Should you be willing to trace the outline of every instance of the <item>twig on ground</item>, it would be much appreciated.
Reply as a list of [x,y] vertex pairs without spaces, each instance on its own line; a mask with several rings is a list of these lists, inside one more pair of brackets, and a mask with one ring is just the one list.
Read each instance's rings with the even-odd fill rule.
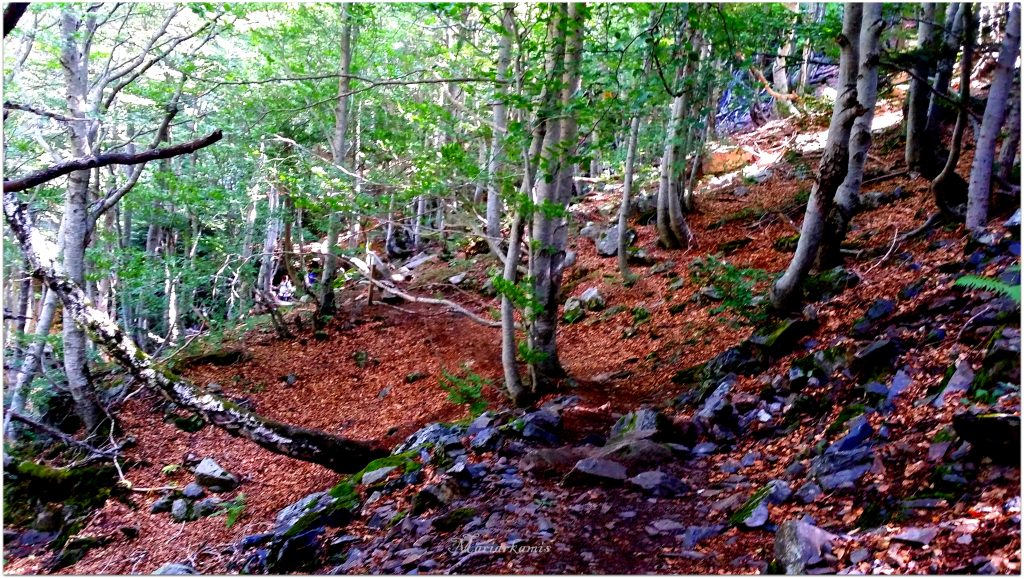
[[959,331],[953,343],[959,343],[960,339],[967,328],[974,320],[990,310],[992,306],[985,306],[985,307],[966,321]]
[[897,177],[905,175],[909,172],[907,169],[902,170],[867,179],[862,182],[862,187],[867,185]]
[[864,273],[865,275],[869,273],[878,266],[889,258],[898,243],[899,237],[898,238],[899,232],[898,226],[895,230],[893,241],[885,255],[878,261],[867,270]]

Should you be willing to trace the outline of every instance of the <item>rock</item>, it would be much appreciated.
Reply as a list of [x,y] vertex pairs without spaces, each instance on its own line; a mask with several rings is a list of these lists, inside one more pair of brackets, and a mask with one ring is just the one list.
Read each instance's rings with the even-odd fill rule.
[[869,375],[875,373],[881,368],[889,366],[898,353],[899,349],[898,345],[895,341],[888,339],[883,339],[873,342],[857,351],[854,355],[850,368],[853,372],[859,375]]
[[175,500],[172,494],[167,494],[156,500],[151,506],[150,511],[152,514],[156,514],[170,512],[174,501]]
[[1019,232],[1021,225],[1021,210],[1022,209],[1018,208],[1009,219],[1006,220],[1003,224],[1004,227],[1011,230],[1015,232]]
[[871,468],[871,464],[865,464],[849,469],[842,470],[827,475],[823,475],[818,478],[818,481],[825,490],[833,490],[839,488],[853,488],[855,483]]
[[850,561],[855,564],[858,564],[870,558],[870,551],[864,548],[860,548],[850,553]]
[[970,412],[965,412],[953,416],[953,426],[956,433],[970,444],[975,451],[1001,464],[1019,464],[1021,448],[1021,421],[1020,416],[1004,413],[991,413],[977,414]]
[[387,527],[394,518],[397,512],[393,506],[388,505],[379,508],[373,511],[366,523],[366,526],[371,529],[378,530]]
[[542,448],[529,451],[520,462],[520,469],[524,472],[528,472],[540,475],[562,475],[569,472],[577,462],[586,457],[590,453],[586,449],[568,446],[557,448]]
[[196,569],[189,565],[180,563],[175,563],[167,563],[152,572],[153,575],[199,575],[200,573]]
[[817,497],[821,496],[823,492],[820,486],[812,482],[808,482],[796,491],[795,495],[803,504],[811,504]]
[[885,299],[877,299],[868,309],[865,313],[865,318],[871,321],[877,321],[889,315],[895,311],[895,304],[893,301]]
[[896,397],[908,388],[912,383],[912,379],[908,373],[904,370],[899,370],[894,376],[884,402],[883,406],[887,411],[893,409]]
[[774,547],[775,558],[782,567],[784,572],[789,575],[795,575],[804,574],[809,566],[813,566],[823,561],[826,554],[830,553],[831,543],[839,537],[805,522],[794,520],[789,520],[781,524],[775,536]]
[[835,296],[850,288],[854,287],[861,281],[858,275],[840,266],[808,277],[804,285],[806,296],[813,301],[817,301],[828,296]]
[[451,483],[447,483],[443,480],[441,483],[425,485],[415,496],[412,502],[412,514],[418,515],[433,507],[447,505],[453,500],[455,493]]
[[793,494],[789,484],[784,481],[776,479],[769,481],[768,485],[771,489],[768,495],[769,502],[773,504],[784,504]]
[[183,522],[193,520],[190,503],[184,499],[177,499],[173,501],[170,511],[172,519],[176,522]]
[[397,468],[396,466],[386,466],[363,474],[361,481],[362,485],[372,485],[377,483],[386,479],[389,474]]
[[501,440],[501,435],[498,429],[491,427],[482,430],[473,437],[470,443],[471,448],[479,452],[484,452],[496,450]]
[[458,285],[467,278],[467,272],[461,272],[448,278],[448,282],[454,285]]
[[697,413],[697,417],[708,420],[712,419],[726,404],[726,399],[736,380],[736,376],[732,374],[728,374],[717,386],[707,398],[701,408]]
[[[395,448],[393,452],[397,454],[403,453],[424,446],[438,444],[451,437],[459,438],[464,434],[465,428],[457,425],[443,425],[439,423],[431,423],[406,438],[406,440]],[[407,383],[410,378],[407,375]]]
[[467,507],[455,509],[435,519],[432,524],[434,528],[440,531],[448,532],[453,531],[470,521],[477,515],[477,509]]
[[527,423],[524,427],[521,434],[524,439],[542,442],[552,446],[558,444],[559,440],[558,436],[546,429],[534,423]]
[[968,391],[975,375],[968,361],[960,361],[957,365],[954,372],[946,383],[942,391],[936,397],[932,404],[936,407],[941,407],[948,395],[960,392],[964,392]]
[[290,572],[298,570],[309,570],[319,558],[322,546],[321,537],[326,530],[322,527],[317,527],[299,532],[293,535],[289,534],[275,550],[272,565],[272,570],[278,572]]
[[766,486],[761,488],[756,492],[740,507],[729,518],[729,523],[733,525],[740,526],[750,529],[762,527],[767,522],[769,517],[768,498],[771,488]]
[[629,479],[629,483],[637,487],[646,493],[656,496],[666,497],[678,495],[686,492],[690,489],[684,482],[675,477],[660,471],[648,471],[639,474]]
[[825,453],[834,454],[838,452],[845,452],[853,450],[859,446],[873,434],[873,430],[867,420],[866,416],[862,414],[852,419],[846,435],[829,446]]
[[675,521],[668,519],[660,519],[651,523],[651,527],[660,533],[669,533],[685,529],[685,526]]
[[597,311],[603,310],[606,306],[606,301],[604,297],[597,288],[592,287],[584,291],[579,298],[582,303],[588,310]]
[[755,346],[766,356],[770,358],[775,358],[787,352],[804,336],[813,328],[816,322],[794,318],[789,318],[779,322],[776,326],[763,330],[757,330],[748,338],[747,342]]
[[200,499],[206,494],[201,485],[194,482],[192,482],[185,486],[182,492],[185,498],[195,500]]
[[599,458],[614,460],[631,468],[641,468],[657,466],[675,460],[671,449],[665,445],[648,439],[631,436],[627,436],[617,441],[613,441],[598,451]]
[[[617,255],[618,249],[618,238],[619,232],[617,223],[605,231],[600,234],[595,241],[598,255],[605,257],[613,257]],[[629,228],[626,233],[626,242],[627,246],[633,243],[636,238],[636,233]]]
[[561,419],[559,414],[550,410],[543,409],[526,414],[522,417],[523,425],[535,425],[550,431],[557,431],[561,426]]
[[585,312],[581,299],[574,297],[570,297],[565,303],[563,307],[562,317],[562,321],[568,324],[574,323],[585,318]]
[[310,494],[282,509],[276,514],[274,532],[278,534],[291,534],[317,527],[326,526],[336,527],[346,523],[351,517],[350,509],[355,509],[358,505],[342,505],[327,490]]
[[901,533],[892,537],[893,541],[904,543],[916,546],[927,546],[933,541],[938,534],[939,530],[937,527],[930,527],[924,528],[912,527],[903,530]]
[[726,460],[720,467],[721,472],[728,474],[732,474],[738,472],[742,468],[741,464],[737,461],[733,460]]
[[660,432],[664,433],[671,429],[671,421],[658,411],[648,408],[641,408],[633,412],[628,413],[619,418],[612,427],[609,439],[613,441],[620,439],[631,433],[649,433],[653,438],[656,433]]
[[474,419],[467,428],[466,433],[469,436],[474,436],[480,432],[492,426],[495,421],[495,415],[492,411],[487,411]]
[[196,467],[195,472],[196,482],[213,492],[229,492],[235,489],[239,484],[238,477],[222,468],[214,459],[209,457],[203,459]]
[[621,483],[627,479],[627,472],[624,466],[614,461],[595,457],[590,457],[579,460],[565,478],[567,484],[577,484],[595,482]]
[[710,301],[721,301],[724,296],[718,289],[713,286],[704,286],[698,290],[698,295]]
[[713,525],[711,526],[691,526],[686,528],[682,535],[681,547],[686,550],[691,550],[701,541],[719,534],[727,528],[723,525]]
[[222,509],[226,501],[216,497],[210,497],[197,502],[193,506],[193,510],[194,516],[198,518],[210,516]]
[[601,235],[603,231],[600,227],[593,222],[587,222],[579,231],[579,236],[596,241]]

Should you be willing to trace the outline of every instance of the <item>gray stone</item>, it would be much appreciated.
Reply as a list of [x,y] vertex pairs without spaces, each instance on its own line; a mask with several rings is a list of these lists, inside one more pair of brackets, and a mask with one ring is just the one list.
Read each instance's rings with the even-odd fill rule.
[[239,482],[238,477],[222,468],[214,459],[207,457],[202,460],[197,466],[195,470],[196,482],[208,489],[214,492],[228,492],[233,490],[238,487]]
[[557,431],[561,426],[561,418],[557,413],[546,409],[543,409],[526,414],[522,417],[523,425],[534,425],[549,431]]
[[443,425],[439,423],[431,423],[411,435],[394,449],[395,454],[401,453],[424,446],[440,443],[451,437],[455,437],[456,441],[463,435],[465,428],[457,425]]
[[796,491],[795,495],[803,504],[808,504],[814,501],[815,499],[823,494],[821,487],[812,482],[808,482]]
[[324,525],[336,526],[349,517],[350,513],[344,509],[336,508],[336,499],[326,491],[322,491],[305,496],[292,504],[280,510],[275,517],[275,533],[287,533],[290,528],[303,521],[305,528]]
[[386,466],[366,473],[362,476],[361,483],[364,485],[371,485],[377,483],[386,479],[389,474],[397,468],[396,466]]
[[892,537],[893,541],[904,543],[916,546],[925,546],[930,544],[939,533],[938,527],[928,527],[924,528],[914,527],[904,529],[901,533]]
[[655,529],[660,533],[667,533],[684,530],[685,526],[676,521],[668,519],[661,519],[651,523],[651,527]]
[[201,498],[205,495],[205,491],[203,489],[199,484],[192,482],[185,486],[182,493],[185,497],[189,499],[196,500]]
[[775,558],[782,566],[785,573],[791,575],[803,574],[809,566],[816,565],[824,560],[824,556],[830,549],[831,543],[838,537],[819,528],[801,521],[790,520],[781,524],[775,536],[774,547]]
[[167,563],[152,572],[153,575],[199,575],[200,573],[195,569],[189,565],[180,563],[175,563]]
[[793,494],[789,484],[784,481],[776,479],[769,481],[768,485],[771,489],[768,495],[768,500],[773,504],[784,504]]
[[495,420],[495,416],[493,412],[488,411],[475,418],[469,425],[466,432],[467,436],[474,436],[480,432],[492,426]]
[[851,553],[850,557],[851,563],[858,564],[870,558],[870,551],[864,548],[859,548]]
[[210,497],[197,502],[193,506],[193,512],[195,517],[205,517],[210,516],[222,509],[226,501],[216,497]]
[[597,288],[591,287],[584,291],[579,298],[583,305],[589,310],[596,311],[603,310],[606,305],[606,301],[604,297]]
[[853,450],[859,446],[873,434],[873,430],[869,423],[865,415],[859,415],[850,421],[848,430],[846,435],[834,443],[827,449],[826,453],[831,454]]
[[610,460],[593,457],[589,457],[578,461],[573,469],[566,477],[566,481],[570,483],[604,482],[621,483],[627,479],[627,471],[623,465]]
[[674,455],[671,449],[665,445],[645,438],[636,438],[632,436],[627,436],[622,439],[608,444],[599,451],[599,457],[616,461],[632,468],[639,468],[652,467],[674,461]]
[[[619,232],[618,225],[615,224],[600,234],[595,241],[598,255],[605,257],[613,257],[617,255],[618,249],[618,238]],[[636,238],[636,233],[632,230],[627,230],[626,235],[626,241],[627,245],[632,244]]]
[[660,471],[647,471],[639,474],[630,479],[629,483],[652,495],[666,497],[678,495],[688,491],[689,487],[682,481],[675,477]]
[[711,526],[693,526],[686,528],[682,535],[682,548],[686,550],[691,550],[701,541],[719,534],[727,528],[723,525],[713,525]]
[[578,298],[574,297],[570,297],[565,303],[563,307],[562,320],[566,323],[573,323],[582,319],[585,317],[585,313],[582,301]]
[[743,526],[753,529],[761,527],[767,523],[769,516],[769,510],[767,500],[761,500],[742,521]]
[[193,520],[190,503],[185,499],[177,499],[173,501],[170,512],[172,519],[176,522],[183,522]]
[[735,375],[730,374],[724,378],[709,396],[697,414],[698,417],[709,420],[720,410],[726,405],[726,398],[736,380]]
[[610,440],[620,439],[629,433],[640,432],[650,433],[653,435],[660,431],[666,430],[670,424],[669,420],[658,411],[648,408],[641,408],[635,411],[625,414],[618,419],[613,426],[610,433]]
[[839,471],[831,474],[820,476],[817,480],[825,490],[833,490],[839,488],[850,488],[867,472],[871,469],[871,464],[863,464],[852,468]]
[[950,378],[942,392],[937,396],[933,402],[933,406],[938,407],[942,406],[947,396],[957,392],[966,392],[969,388],[974,379],[974,373],[968,361],[959,361],[953,374]]
[[152,514],[156,514],[170,512],[174,501],[175,500],[171,494],[169,494],[160,498],[152,504],[150,511]]
[[495,450],[500,442],[501,438],[501,434],[497,428],[490,427],[484,429],[479,432],[471,439],[470,446],[475,450],[483,452]]

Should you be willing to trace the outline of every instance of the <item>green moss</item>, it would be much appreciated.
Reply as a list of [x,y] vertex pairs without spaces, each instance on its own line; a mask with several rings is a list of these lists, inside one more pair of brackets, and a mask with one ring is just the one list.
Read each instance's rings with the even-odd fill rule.
[[775,240],[772,245],[775,250],[783,253],[795,251],[800,237],[799,232],[791,235],[783,236]]
[[571,324],[583,319],[585,317],[585,313],[581,307],[576,309],[572,309],[565,311],[562,318],[564,323]]
[[476,508],[466,507],[455,509],[440,517],[434,520],[433,525],[438,531],[449,532],[455,530],[471,520],[476,516],[477,512]]
[[400,511],[394,515],[389,521],[387,526],[390,528],[398,524],[406,517],[407,513],[404,511]]
[[846,422],[855,417],[863,414],[867,411],[867,407],[861,403],[854,403],[844,407],[837,417],[826,430],[826,435],[830,435],[838,434],[842,429]]

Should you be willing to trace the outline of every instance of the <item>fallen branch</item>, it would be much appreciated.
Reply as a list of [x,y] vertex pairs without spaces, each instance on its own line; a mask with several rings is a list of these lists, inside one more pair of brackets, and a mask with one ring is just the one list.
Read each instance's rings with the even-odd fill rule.
[[84,449],[94,455],[104,457],[113,457],[117,456],[117,447],[112,450],[108,450],[100,449],[82,441],[76,439],[51,426],[35,420],[15,411],[8,409],[7,411],[10,417],[31,427],[36,430],[47,434],[64,442],[69,445]]
[[53,243],[32,226],[25,207],[14,192],[5,191],[3,198],[4,215],[36,277],[40,279],[61,298],[66,314],[80,327],[88,333],[95,344],[125,369],[139,382],[159,391],[172,401],[197,413],[207,422],[237,436],[241,436],[274,453],[321,465],[338,472],[357,472],[371,460],[387,454],[385,450],[364,442],[351,440],[321,431],[294,426],[262,417],[226,399],[203,390],[158,364],[137,346],[133,340],[103,312],[92,307],[81,288],[58,268],[56,262],[57,250]]
[[864,180],[862,183],[862,187],[866,185],[878,182],[905,175],[909,172],[905,169],[903,170],[879,176]]
[[899,236],[899,229],[895,228],[894,237],[892,243],[884,256],[867,270],[863,273],[865,275],[877,267],[887,259],[892,253],[894,249],[898,244]]
[[218,141],[223,137],[219,128],[206,137],[172,146],[147,150],[140,153],[109,153],[67,160],[17,179],[5,180],[3,186],[4,193],[17,192],[31,188],[76,171],[97,168],[112,165],[134,165],[193,153]]

